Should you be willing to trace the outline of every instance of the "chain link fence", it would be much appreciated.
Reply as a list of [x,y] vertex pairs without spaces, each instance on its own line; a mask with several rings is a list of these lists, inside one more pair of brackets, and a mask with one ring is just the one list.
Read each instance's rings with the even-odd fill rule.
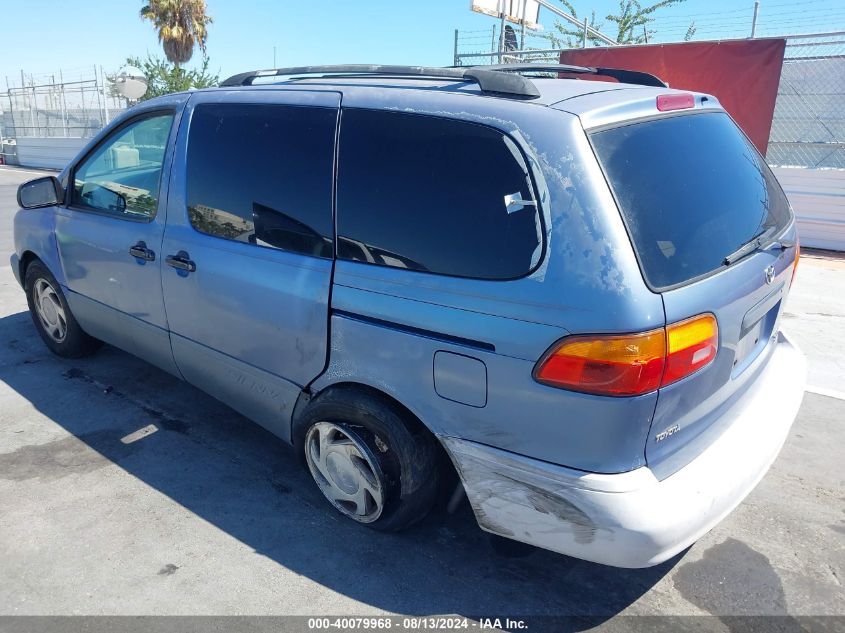
[[60,71],[53,74],[32,75],[22,71],[18,77],[5,77],[5,93],[0,104],[3,132],[5,137],[90,137],[95,134],[126,106],[123,99],[112,93],[101,67]]
[[[38,165],[59,165],[81,147],[85,140],[95,135],[126,107],[125,99],[114,94],[101,67],[92,66],[87,68],[67,69],[50,74],[35,75],[22,71],[15,77],[5,76],[5,92],[0,87],[0,157],[4,163],[16,164],[26,157],[34,157]],[[48,155],[52,152],[57,156],[52,162]]]
[[788,37],[767,155],[768,163],[778,166],[845,169],[845,31],[811,37]]

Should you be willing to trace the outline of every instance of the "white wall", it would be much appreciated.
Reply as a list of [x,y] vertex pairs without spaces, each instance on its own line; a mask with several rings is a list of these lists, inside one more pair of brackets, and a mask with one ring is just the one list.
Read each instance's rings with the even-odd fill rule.
[[845,251],[845,169],[815,169],[778,167],[773,169],[793,207],[796,215],[800,240],[802,246]]
[[90,139],[67,137],[50,137],[46,138],[28,137],[17,137],[17,160],[20,165],[29,167],[63,169],[87,143]]

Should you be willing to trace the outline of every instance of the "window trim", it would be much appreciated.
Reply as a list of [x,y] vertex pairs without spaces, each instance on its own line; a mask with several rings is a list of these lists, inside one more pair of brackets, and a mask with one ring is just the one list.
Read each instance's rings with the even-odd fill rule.
[[540,253],[536,263],[525,273],[512,277],[489,278],[433,271],[408,269],[388,265],[348,259],[340,257],[337,250],[340,234],[338,228],[340,212],[338,201],[337,183],[335,186],[335,260],[384,269],[449,278],[488,282],[510,282],[528,278],[541,268],[548,255],[546,216],[547,209],[538,194],[539,188],[527,153],[522,144],[508,132],[495,126],[465,119],[455,116],[444,116],[425,113],[388,110],[381,108],[341,106],[341,110],[336,147],[336,165],[335,184],[339,181],[341,162],[341,144],[343,132],[343,111],[366,111],[400,115],[460,123],[489,129],[509,139],[519,151],[527,168],[527,175],[540,225]]
[[172,115],[171,126],[166,143],[161,172],[159,176],[157,204],[161,205],[161,187],[164,171],[169,159],[168,153],[175,133],[175,128],[177,108],[166,107],[146,111],[124,121],[109,131],[107,135],[86,152],[81,158],[74,163],[68,173],[69,175],[65,193],[65,208],[67,209],[139,224],[148,224],[154,221],[158,215],[158,205],[153,214],[146,218],[136,218],[125,215],[119,215],[81,204],[74,204],[73,199],[73,194],[75,187],[75,177],[78,169],[84,163],[97,151],[119,133],[130,126],[150,118],[154,118],[164,115]]
[[[204,101],[193,105],[190,110],[185,133],[185,174],[184,178],[185,196],[184,212],[188,228],[200,235],[229,243],[244,244],[271,252],[281,252],[286,254],[326,261],[335,261],[337,257],[336,195],[338,148],[340,124],[340,107],[306,104],[296,104],[280,102],[218,101]],[[220,105],[283,107],[326,110],[335,112],[335,125],[333,137],[332,156],[331,185],[330,189],[332,242],[330,255],[324,256],[303,253],[272,246],[266,246],[255,243],[246,243],[202,231],[193,225],[188,204],[188,162],[187,157],[189,151],[194,114],[199,107]]]
[[[593,135],[602,132],[644,123],[685,116],[698,116],[720,114],[724,114],[732,121],[748,144],[759,156],[763,164],[770,172],[777,186],[786,199],[785,192],[766,161],[749,138],[728,112],[722,109],[707,109],[709,110],[672,112],[662,115],[654,115],[621,121],[590,129],[585,131],[589,146],[602,175],[604,183],[610,193],[622,222],[640,271],[641,276],[647,288],[656,295],[685,287],[712,277],[726,271],[745,259],[741,259],[728,266],[724,265],[681,282],[664,286],[653,285],[645,271],[645,267],[640,254],[634,242],[632,229],[619,201],[616,192],[610,182],[610,178],[593,142]],[[790,205],[791,218],[781,231],[771,237],[772,241],[779,239],[791,231],[796,221],[794,213]]]

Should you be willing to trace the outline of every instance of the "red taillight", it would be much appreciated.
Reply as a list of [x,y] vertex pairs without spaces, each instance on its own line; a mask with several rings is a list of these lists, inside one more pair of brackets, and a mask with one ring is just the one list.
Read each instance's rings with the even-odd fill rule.
[[550,386],[600,395],[629,396],[646,393],[676,381],[697,371],[715,359],[718,343],[718,332],[715,318],[711,315],[701,315],[669,326],[644,333],[621,335],[574,336],[563,339],[543,357],[535,368],[534,376],[537,381]]
[[790,289],[792,285],[793,285],[799,262],[800,254],[800,243],[798,238],[796,235],[795,246],[795,251],[793,269],[790,284]]
[[658,388],[663,371],[665,354],[665,333],[663,328],[640,334],[603,336],[577,336],[566,338],[543,359],[535,371],[535,379],[548,385],[574,390],[607,395],[633,395],[650,391]]
[[667,94],[657,96],[656,101],[657,109],[660,111],[666,111],[693,108],[695,103],[694,95],[690,94]]

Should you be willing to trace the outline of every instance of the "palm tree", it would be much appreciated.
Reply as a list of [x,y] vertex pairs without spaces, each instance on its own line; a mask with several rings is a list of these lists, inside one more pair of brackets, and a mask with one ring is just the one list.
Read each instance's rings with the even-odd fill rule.
[[178,67],[191,59],[195,45],[199,45],[200,49],[205,52],[208,34],[207,26],[214,21],[207,13],[206,0],[148,0],[148,2],[140,11],[141,18],[151,21],[158,32],[158,36],[168,60]]

